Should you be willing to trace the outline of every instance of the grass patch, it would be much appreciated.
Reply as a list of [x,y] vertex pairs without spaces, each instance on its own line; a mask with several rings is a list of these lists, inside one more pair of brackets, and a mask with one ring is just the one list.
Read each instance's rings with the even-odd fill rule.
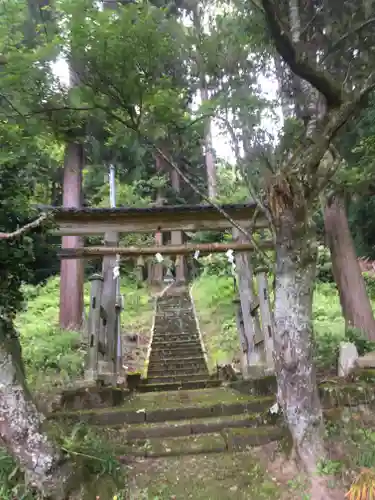
[[[238,356],[239,345],[235,314],[235,307],[232,302],[234,297],[233,279],[229,276],[216,276],[204,274],[194,283],[192,291],[205,344],[209,357],[210,368],[213,369],[218,364],[228,363]],[[318,369],[331,369],[336,366],[339,343],[345,339],[345,323],[342,315],[338,293],[334,284],[317,282],[314,294],[313,315],[315,342],[315,358]]]
[[[80,333],[62,330],[58,327],[59,309],[59,278],[52,278],[43,286],[25,288],[25,297],[27,301],[24,311],[18,314],[16,324],[20,336],[29,385],[36,390],[53,386],[65,386],[83,374],[85,352],[80,347]],[[125,309],[122,314],[122,330],[144,334],[149,333],[154,308],[147,288],[137,288],[136,284],[124,280],[121,284],[121,292],[125,298]],[[90,284],[86,283],[84,291],[84,298],[86,313],[89,306]]]

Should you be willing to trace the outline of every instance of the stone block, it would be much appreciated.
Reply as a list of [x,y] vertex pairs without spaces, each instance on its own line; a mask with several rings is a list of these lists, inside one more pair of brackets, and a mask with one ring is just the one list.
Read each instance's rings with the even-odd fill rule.
[[360,368],[375,368],[375,352],[370,352],[363,355],[365,356],[358,357],[357,362],[357,366]]
[[[355,369],[358,358],[358,352],[356,347],[354,343],[348,342],[341,342],[339,348],[338,371],[338,376],[342,377],[346,377]],[[374,354],[374,363],[375,361],[375,352]]]

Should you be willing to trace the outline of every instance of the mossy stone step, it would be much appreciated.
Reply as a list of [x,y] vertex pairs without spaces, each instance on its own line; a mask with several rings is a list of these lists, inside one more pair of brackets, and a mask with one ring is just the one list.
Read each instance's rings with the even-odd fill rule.
[[169,307],[165,306],[161,308],[160,309],[160,310],[156,312],[155,318],[159,319],[160,318],[167,318],[179,316],[184,314],[187,315],[192,315],[193,313],[193,308],[191,307]]
[[151,363],[149,365],[147,375],[148,378],[163,377],[172,377],[177,378],[181,375],[205,374],[206,377],[210,376],[208,370],[203,360],[201,361],[203,362],[190,365],[191,366],[185,365],[175,366],[168,366]]
[[147,384],[166,383],[196,381],[204,380],[208,378],[208,370],[202,371],[198,373],[188,374],[181,373],[173,375],[161,375],[149,377],[143,382]]
[[189,356],[183,355],[177,356],[166,356],[160,357],[160,353],[152,352],[151,350],[150,362],[155,361],[159,363],[167,364],[172,363],[193,363],[197,362],[198,364],[203,358],[204,360],[203,353],[200,355],[193,354],[195,355]]
[[186,420],[175,422],[169,422],[154,424],[131,425],[129,429],[121,429],[118,431],[126,433],[126,439],[129,441],[159,437],[179,437],[197,434],[205,434],[219,432],[224,429],[237,428],[250,428],[262,426],[267,424],[266,418],[260,414],[255,413],[253,414],[247,414],[233,415],[229,417],[211,417],[203,419],[198,419]]
[[219,433],[201,434],[184,437],[156,438],[135,441],[127,449],[126,453],[130,455],[150,458],[217,453],[243,451],[251,447],[263,445],[280,439],[285,435],[285,431],[280,428],[272,426],[264,426],[266,427],[251,429],[225,429]]
[[270,406],[269,398],[256,398],[244,402],[230,403],[225,404],[221,403],[196,406],[182,406],[173,408],[164,408],[154,409],[140,408],[129,409],[131,402],[126,407],[106,410],[67,411],[54,413],[49,416],[49,420],[62,420],[66,422],[83,422],[91,425],[116,426],[127,424],[156,423],[160,422],[184,420],[189,419],[229,416],[250,413],[258,413],[265,412]]
[[188,358],[195,357],[203,355],[203,351],[201,345],[197,345],[188,347],[178,347],[174,348],[162,347],[158,347],[157,345],[153,345],[152,348],[150,358],[155,357],[153,358],[158,358],[162,357],[163,359],[174,358],[179,358],[184,357]]
[[200,341],[198,342],[194,340],[180,339],[173,342],[169,341],[170,340],[163,339],[157,340],[154,336],[152,343],[152,347],[164,348],[171,349],[177,348],[194,347],[201,347]]
[[149,383],[142,385],[137,390],[142,393],[153,392],[159,392],[179,390],[199,390],[207,388],[219,388],[223,383],[219,380],[206,379],[199,381],[183,382],[161,383]]
[[197,372],[206,371],[207,367],[203,356],[195,361],[188,361],[184,362],[179,360],[175,361],[172,358],[167,364],[162,360],[149,360],[148,372],[153,371],[162,374],[163,371],[167,372],[182,371],[186,370],[187,373],[193,372],[191,373]]
[[174,340],[172,339],[181,340],[198,340],[199,342],[199,337],[198,332],[194,332],[176,331],[167,331],[169,330],[157,331],[155,328],[153,338],[155,339],[166,340]]
[[159,345],[157,344],[163,342],[168,342],[170,346],[172,346],[178,342],[183,342],[187,343],[190,342],[192,346],[200,347],[201,345],[200,339],[199,337],[195,337],[195,338],[189,335],[179,334],[175,334],[171,335],[162,335],[154,336],[153,338],[152,347]]

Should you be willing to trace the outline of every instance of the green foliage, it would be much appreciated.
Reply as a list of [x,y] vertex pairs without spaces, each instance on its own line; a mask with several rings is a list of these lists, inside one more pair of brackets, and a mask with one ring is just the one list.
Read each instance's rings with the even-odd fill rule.
[[[35,389],[44,390],[53,386],[65,386],[73,381],[83,373],[85,351],[80,348],[80,333],[61,330],[57,327],[59,310],[59,278],[52,278],[43,286],[24,286],[22,290],[28,302],[22,311],[17,315],[16,326],[19,331],[28,382]],[[122,326],[125,331],[148,333],[151,324],[152,310],[152,305],[147,289],[143,288],[138,288],[136,283],[124,278],[121,284],[121,292],[125,297],[125,311],[122,316]],[[85,304],[87,309],[89,302],[89,284],[85,284]]]
[[364,272],[363,275],[368,295],[369,295],[371,299],[375,299],[375,278],[374,274],[366,272]]
[[25,500],[33,500],[33,495],[29,492],[28,492],[24,482],[23,474],[13,458],[9,455],[7,453],[4,449],[0,448],[0,498],[3,500],[14,500],[15,498]]
[[[217,363],[227,362],[238,356],[238,336],[235,318],[235,306],[232,301],[235,297],[232,276],[223,274],[217,275],[204,271],[193,286],[193,293],[206,345],[211,357],[210,362],[213,367]],[[343,319],[337,290],[334,284],[318,282],[314,292],[313,315],[315,346],[315,362],[318,369],[331,372],[336,370],[340,342],[350,340],[355,342],[360,352],[366,352],[372,348],[371,344],[359,337],[355,337],[351,332],[345,333],[345,323]]]
[[204,341],[210,357],[210,364],[214,367],[217,363],[230,362],[233,357],[237,355],[238,347],[238,338],[235,315],[235,310],[233,302],[234,296],[233,280],[228,276],[220,276],[204,273],[193,286],[193,294],[199,317],[201,330],[204,334]]
[[346,330],[345,337],[348,341],[353,343],[356,345],[358,353],[361,356],[367,353],[375,350],[375,342],[370,341],[364,337],[362,333],[358,329],[352,328],[347,328]]
[[328,248],[322,245],[318,248],[317,272],[317,280],[321,282],[326,282],[330,283],[334,282],[332,271],[332,265],[330,252]]
[[[117,458],[113,455],[112,447],[93,430],[83,424],[78,424],[68,431],[56,425],[50,429],[51,436],[70,459],[76,471],[79,481],[77,488],[83,500],[94,498],[112,498],[117,495],[118,500],[125,499],[125,492],[126,478],[121,465]],[[42,498],[29,491],[24,481],[23,473],[15,462],[4,449],[0,448],[0,494],[2,500],[12,500],[17,499],[30,500]]]
[[[29,300],[24,311],[17,315],[16,326],[19,330],[24,362],[29,383],[33,386],[54,383],[58,380],[58,385],[63,385],[82,373],[83,367],[84,353],[79,347],[79,334],[75,332],[63,331],[58,328],[59,288],[59,278],[53,278],[44,286],[35,288],[27,287],[25,291]],[[86,289],[86,304],[88,300],[88,289]]]

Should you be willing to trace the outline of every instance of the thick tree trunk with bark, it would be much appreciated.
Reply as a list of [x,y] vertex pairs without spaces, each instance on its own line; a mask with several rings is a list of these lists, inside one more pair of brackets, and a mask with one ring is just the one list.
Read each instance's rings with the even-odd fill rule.
[[314,473],[318,462],[324,455],[322,410],[318,393],[313,358],[312,313],[312,303],[316,264],[317,248],[314,230],[309,234],[295,218],[293,212],[286,212],[281,218],[277,231],[276,258],[275,301],[274,319],[275,323],[275,366],[278,383],[278,401],[282,409],[292,436],[295,450],[302,464],[308,473]]
[[348,223],[344,201],[338,196],[333,196],[326,204],[324,211],[324,219],[327,243],[330,249],[332,262],[333,274],[338,288],[343,315],[345,319],[347,327],[353,327],[364,333],[368,339],[375,341],[375,322],[374,315],[357,258],[353,242]]
[[[84,264],[82,260],[77,259],[75,260],[61,260],[61,267],[60,296],[60,327],[66,329],[79,330],[82,324],[83,306]],[[83,147],[81,144],[69,143],[66,147],[64,171],[63,192],[63,207],[79,208],[81,205],[82,168],[83,164]],[[62,248],[78,248],[82,247],[82,238],[78,236],[64,236],[62,239]]]
[[24,472],[29,486],[49,498],[56,500],[65,500],[70,485],[72,484],[73,470],[67,460],[41,429],[41,425],[44,418],[38,411],[30,396],[25,383],[19,340],[11,322],[1,319],[0,324],[0,438],[10,454],[19,462]]

